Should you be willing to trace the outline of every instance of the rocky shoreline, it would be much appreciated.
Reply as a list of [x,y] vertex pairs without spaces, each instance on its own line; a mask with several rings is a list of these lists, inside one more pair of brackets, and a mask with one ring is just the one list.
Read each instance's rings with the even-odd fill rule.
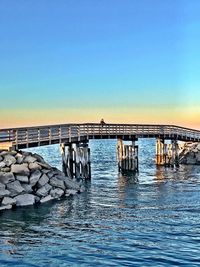
[[0,154],[0,210],[10,209],[15,207],[22,206],[32,205],[46,202],[54,199],[58,199],[65,197],[84,191],[84,187],[81,182],[78,182],[69,178],[65,176],[63,172],[54,167],[52,167],[39,155],[28,152],[22,151],[2,151]]
[[180,157],[180,162],[181,164],[192,165],[200,165],[200,143],[194,143],[190,142],[192,143],[185,143],[183,147],[179,157]]

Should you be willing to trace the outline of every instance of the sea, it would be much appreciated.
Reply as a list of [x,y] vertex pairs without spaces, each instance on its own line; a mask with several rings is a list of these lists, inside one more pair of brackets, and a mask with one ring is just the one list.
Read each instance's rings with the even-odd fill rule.
[[[139,147],[139,173],[118,174],[116,155],[116,140],[91,140],[89,145],[91,149],[92,180],[84,181],[86,188],[85,192],[63,199],[46,203],[39,206],[31,206],[0,212],[0,267],[7,266],[55,267],[60,266],[141,266],[200,266],[200,166],[181,166],[177,168],[156,167],[155,162],[155,139],[142,139],[138,141]],[[62,169],[62,164],[58,144],[52,146],[33,148],[29,150],[41,154],[51,165]]]

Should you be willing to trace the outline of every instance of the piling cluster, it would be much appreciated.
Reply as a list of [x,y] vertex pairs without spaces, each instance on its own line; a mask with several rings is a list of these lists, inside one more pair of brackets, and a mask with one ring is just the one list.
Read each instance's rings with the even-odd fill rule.
[[69,178],[65,176],[65,174],[56,168],[52,167],[48,164],[45,161],[41,156],[29,152],[15,151],[2,151],[0,154],[0,210],[10,209],[16,206],[21,206],[32,205],[38,203],[43,203],[53,199],[56,199],[83,191],[85,189],[81,183]]

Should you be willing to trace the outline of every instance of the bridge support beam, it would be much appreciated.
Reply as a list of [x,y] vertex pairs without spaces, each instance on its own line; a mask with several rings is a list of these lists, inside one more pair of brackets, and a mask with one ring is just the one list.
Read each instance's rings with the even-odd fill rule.
[[174,167],[175,166],[179,166],[179,146],[177,140],[171,140],[171,144],[166,144],[164,139],[157,138],[156,143],[156,163],[157,165],[166,166],[170,166]]
[[134,142],[133,140],[131,145],[124,145],[122,139],[118,139],[117,149],[117,153],[118,167],[119,172],[128,171],[138,172],[138,147],[139,146],[135,145],[135,140]]
[[91,174],[90,153],[90,148],[88,147],[88,143],[73,143],[68,145],[62,144],[60,145],[61,155],[62,155],[63,171],[65,175],[71,178],[78,178],[89,179],[91,178]]

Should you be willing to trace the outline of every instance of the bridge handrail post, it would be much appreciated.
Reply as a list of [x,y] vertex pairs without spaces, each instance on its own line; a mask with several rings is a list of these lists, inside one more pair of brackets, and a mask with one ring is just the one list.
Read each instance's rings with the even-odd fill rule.
[[29,140],[29,133],[27,127],[25,131],[26,131],[26,145],[28,148]]
[[62,137],[62,127],[60,125],[58,130],[59,138],[59,143],[61,143]]
[[71,125],[69,125],[68,134],[69,138],[69,142],[71,142]]
[[38,128],[38,136],[37,134],[38,141],[38,145],[40,145],[40,128]]
[[15,140],[16,148],[18,148],[18,129],[16,129],[15,132]]
[[77,128],[78,137],[78,141],[80,141],[80,125],[78,125]]

